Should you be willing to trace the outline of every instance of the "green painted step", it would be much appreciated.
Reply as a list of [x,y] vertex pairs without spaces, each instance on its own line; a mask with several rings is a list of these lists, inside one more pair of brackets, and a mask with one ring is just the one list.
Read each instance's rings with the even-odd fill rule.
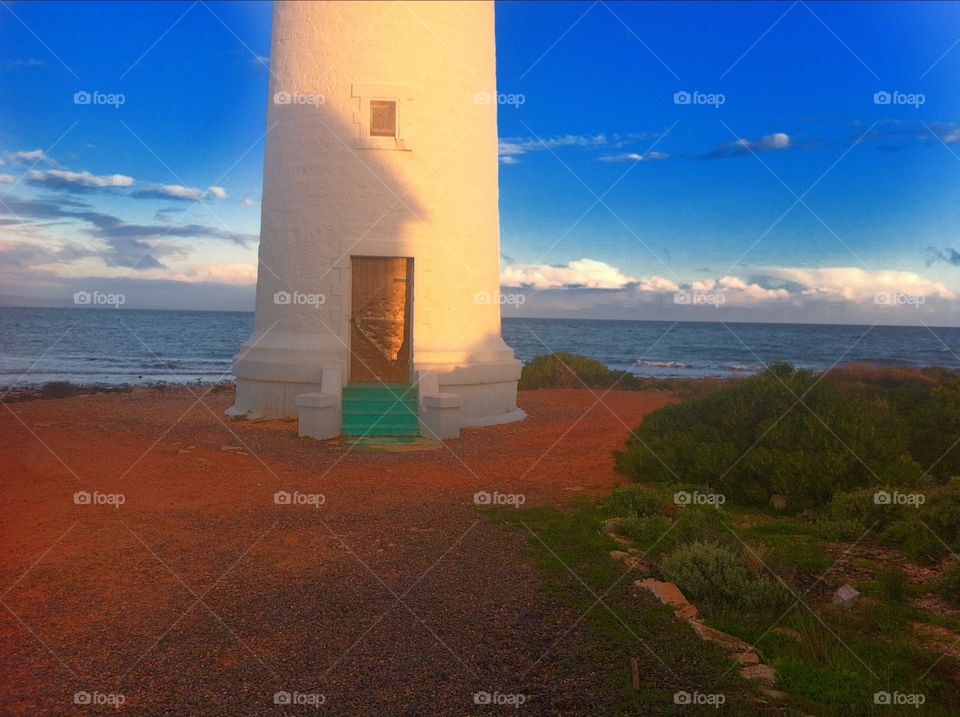
[[392,384],[383,385],[383,384],[351,384],[344,388],[342,398],[341,434],[347,436],[376,437],[384,436],[397,437],[419,437],[418,406],[416,389],[408,385]]

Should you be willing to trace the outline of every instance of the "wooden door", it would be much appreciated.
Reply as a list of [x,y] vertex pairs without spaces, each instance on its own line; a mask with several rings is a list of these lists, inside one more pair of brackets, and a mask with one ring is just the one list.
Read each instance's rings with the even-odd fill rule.
[[351,324],[351,354],[350,381],[354,383],[375,382],[410,384],[411,304],[412,258],[352,257]]

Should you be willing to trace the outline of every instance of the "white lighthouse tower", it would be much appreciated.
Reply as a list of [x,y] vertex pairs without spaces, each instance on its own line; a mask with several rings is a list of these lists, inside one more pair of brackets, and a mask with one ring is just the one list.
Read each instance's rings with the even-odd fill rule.
[[508,422],[525,416],[515,403],[520,363],[500,336],[498,187],[494,22],[493,2],[277,2],[274,10],[255,328],[234,361],[238,395],[230,415],[301,416],[301,434],[322,438],[340,434],[451,436],[462,427]]

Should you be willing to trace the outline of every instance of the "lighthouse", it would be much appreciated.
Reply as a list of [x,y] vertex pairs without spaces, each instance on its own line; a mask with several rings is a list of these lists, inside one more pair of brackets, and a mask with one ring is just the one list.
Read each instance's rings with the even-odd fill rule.
[[274,5],[255,326],[233,361],[238,390],[230,416],[300,417],[300,434],[316,437],[394,435],[456,436],[460,428],[516,421],[525,416],[515,402],[521,365],[500,335],[498,176],[493,2],[279,2]]

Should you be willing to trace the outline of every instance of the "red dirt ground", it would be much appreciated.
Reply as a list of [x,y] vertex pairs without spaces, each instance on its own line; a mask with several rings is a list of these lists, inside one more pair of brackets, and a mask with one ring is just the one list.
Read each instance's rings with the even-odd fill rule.
[[[523,553],[527,536],[490,524],[474,506],[474,492],[523,493],[527,505],[568,503],[577,495],[602,493],[623,480],[613,471],[610,453],[647,412],[672,400],[666,393],[610,392],[601,403],[586,390],[548,390],[520,393],[529,418],[518,424],[470,431],[436,451],[379,454],[351,452],[341,445],[296,438],[295,421],[245,422],[222,418],[232,392],[200,396],[199,389],[180,388],[8,404],[0,408],[0,477],[2,485],[0,652],[3,680],[0,709],[5,714],[89,714],[91,708],[73,705],[75,692],[124,695],[126,712],[141,715],[245,715],[314,713],[309,707],[274,707],[274,692],[321,693],[334,714],[470,714],[476,690],[527,694],[527,713],[582,713],[595,697],[603,676],[563,674],[555,657],[579,638],[577,629],[540,659],[576,618],[547,603]],[[277,490],[324,494],[323,507],[276,505]],[[74,504],[76,491],[124,494],[123,506]],[[224,451],[222,446],[244,446],[243,454]]]

